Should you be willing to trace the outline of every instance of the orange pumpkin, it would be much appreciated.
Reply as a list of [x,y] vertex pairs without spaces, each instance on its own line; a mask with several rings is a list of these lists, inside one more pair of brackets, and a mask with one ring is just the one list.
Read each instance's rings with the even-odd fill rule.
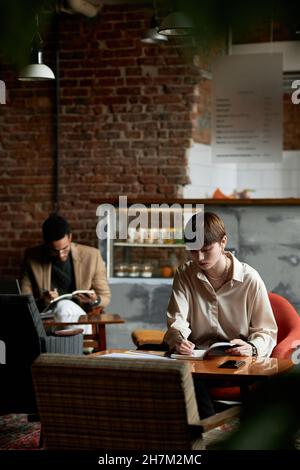
[[173,271],[172,267],[168,266],[165,266],[161,268],[161,273],[163,277],[168,278],[173,276]]

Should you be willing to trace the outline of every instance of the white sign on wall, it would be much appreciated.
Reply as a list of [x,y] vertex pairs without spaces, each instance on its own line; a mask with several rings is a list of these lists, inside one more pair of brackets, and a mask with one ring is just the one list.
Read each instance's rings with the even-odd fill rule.
[[213,162],[247,163],[258,162],[272,162],[281,160],[282,156],[283,125],[282,120],[283,103],[282,90],[282,53],[269,54],[255,54],[226,56],[218,58],[214,61],[212,68],[213,76],[212,143],[212,156]]

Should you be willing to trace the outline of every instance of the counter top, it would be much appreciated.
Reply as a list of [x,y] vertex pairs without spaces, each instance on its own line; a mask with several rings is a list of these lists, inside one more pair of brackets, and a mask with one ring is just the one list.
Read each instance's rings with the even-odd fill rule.
[[[213,205],[236,206],[289,206],[293,206],[300,205],[300,198],[266,198],[262,199],[258,198],[248,199],[188,199],[172,198],[174,199],[166,198],[127,198],[127,204],[131,204],[138,203],[147,205],[148,204],[163,204],[163,203],[171,205],[174,204],[198,204]],[[110,204],[117,206],[120,200],[113,198],[115,199],[95,199],[90,202],[100,204]]]

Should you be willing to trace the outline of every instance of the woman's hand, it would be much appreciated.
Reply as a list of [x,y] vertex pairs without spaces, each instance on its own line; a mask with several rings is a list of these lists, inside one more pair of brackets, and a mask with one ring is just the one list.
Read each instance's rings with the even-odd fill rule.
[[233,344],[237,346],[229,349],[225,352],[231,355],[251,356],[252,356],[252,345],[251,345],[245,341],[237,338],[230,341],[232,345]]
[[193,354],[194,348],[195,348],[195,344],[185,339],[182,340],[177,342],[175,346],[176,350],[179,354],[189,355]]

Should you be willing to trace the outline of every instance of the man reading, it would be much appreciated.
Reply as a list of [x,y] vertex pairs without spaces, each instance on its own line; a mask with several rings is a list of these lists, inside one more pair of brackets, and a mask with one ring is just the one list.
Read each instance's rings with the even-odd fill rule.
[[[80,294],[75,297],[75,301],[65,299],[55,303],[53,310],[56,320],[61,322],[78,321],[79,317],[85,313],[85,305],[92,303],[101,307],[106,307],[109,303],[111,295],[107,280],[106,269],[99,250],[89,246],[73,243],[71,229],[67,220],[56,214],[50,216],[43,222],[42,229],[44,244],[25,250],[21,280],[21,291],[25,294],[33,294],[41,311],[48,306],[51,301],[59,296],[79,289],[93,291],[88,294]],[[90,333],[91,327],[87,326],[84,333]]]

